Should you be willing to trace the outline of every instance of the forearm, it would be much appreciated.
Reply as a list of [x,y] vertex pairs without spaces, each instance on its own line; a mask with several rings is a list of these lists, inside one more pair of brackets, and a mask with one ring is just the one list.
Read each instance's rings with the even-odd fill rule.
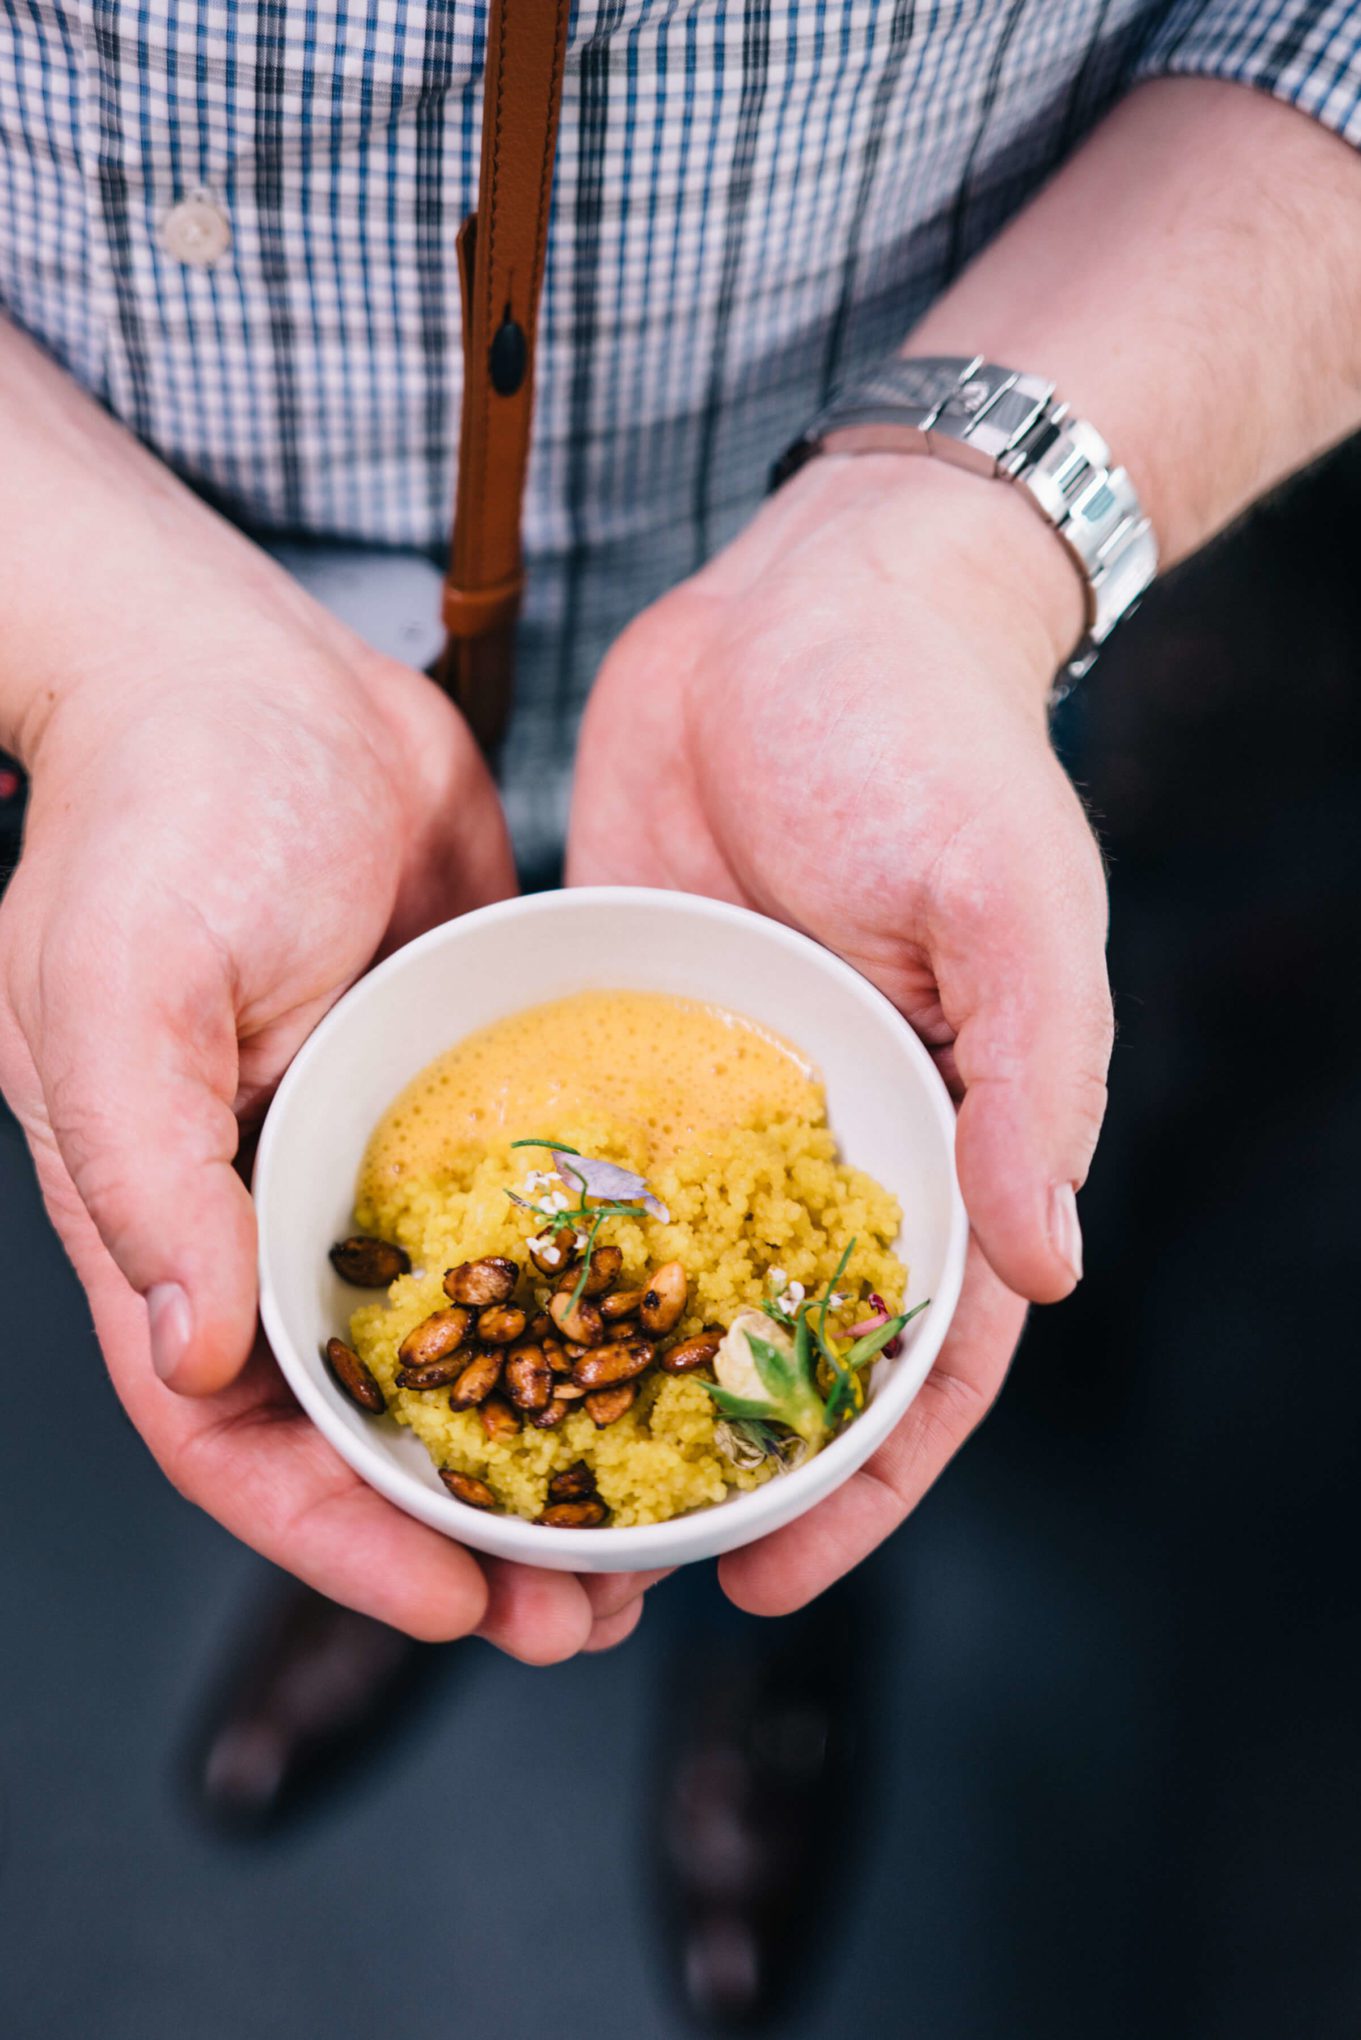
[[1090,418],[1129,471],[1157,532],[1164,567],[1193,551],[1267,489],[1361,425],[1361,268],[1355,259],[1361,206],[1361,159],[1345,144],[1298,112],[1238,86],[1175,79],[1142,87],[1123,102],[1087,144],[937,303],[907,340],[908,353],[975,353],[1046,376],[1080,415]]
[[259,663],[262,634],[317,631],[319,613],[270,560],[202,502],[16,329],[0,316],[0,747],[34,764],[53,709],[82,688],[115,688],[135,714],[134,694],[171,676],[191,681],[206,662],[226,669],[238,634],[243,662]]

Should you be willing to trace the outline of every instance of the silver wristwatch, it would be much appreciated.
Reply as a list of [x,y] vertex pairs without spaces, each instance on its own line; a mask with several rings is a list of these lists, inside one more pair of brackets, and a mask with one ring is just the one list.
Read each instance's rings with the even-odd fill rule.
[[887,451],[928,453],[988,477],[1005,477],[1019,486],[1069,549],[1085,581],[1087,616],[1083,639],[1057,679],[1053,699],[1060,699],[1088,670],[1117,623],[1132,612],[1157,573],[1157,541],[1125,469],[1111,466],[1110,449],[1097,431],[1056,400],[1053,384],[977,357],[896,358],[840,392],[777,466],[771,480],[777,486],[817,452],[853,453]]

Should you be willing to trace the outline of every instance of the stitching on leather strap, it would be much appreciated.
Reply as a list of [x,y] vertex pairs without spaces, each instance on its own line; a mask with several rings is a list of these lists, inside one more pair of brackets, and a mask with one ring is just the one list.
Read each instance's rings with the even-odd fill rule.
[[[485,204],[479,191],[479,210],[485,210],[488,217],[484,299],[483,342],[489,342],[493,329],[496,240],[500,209],[500,154],[502,137],[505,76],[504,45],[506,37],[505,0],[493,0],[489,29],[487,62],[496,61],[496,86],[491,147],[489,201]],[[482,379],[482,430],[479,450],[481,472],[485,478],[489,449],[489,423],[491,388],[485,363],[478,363],[478,371]],[[473,548],[476,557],[481,558],[482,548],[480,543]],[[482,536],[480,524],[474,528],[478,539]],[[465,374],[473,364],[465,360]],[[484,104],[484,121],[488,110]]]
[[[540,191],[537,211],[536,266],[531,285],[534,305],[538,303],[546,260],[554,149],[545,131],[545,144],[541,160]],[[552,70],[550,76],[550,108],[560,104],[571,0],[557,0],[558,21]]]
[[[520,523],[531,433],[538,308],[545,267],[554,157],[570,18],[570,0],[491,0],[485,59],[482,147],[475,242],[471,218],[462,231],[460,274],[464,289],[464,381],[455,518],[444,615],[451,642],[438,670],[488,742],[508,705],[514,623],[522,581]],[[498,395],[492,381],[492,347],[506,301],[524,340],[520,377]]]

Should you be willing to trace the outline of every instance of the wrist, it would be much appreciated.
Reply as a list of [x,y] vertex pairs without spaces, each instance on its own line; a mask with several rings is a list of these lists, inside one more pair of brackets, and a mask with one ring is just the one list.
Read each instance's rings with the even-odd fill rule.
[[[0,746],[17,756],[36,780],[50,755],[64,775],[98,759],[125,731],[216,720],[229,702],[232,718],[246,726],[280,716],[307,727],[346,723],[367,732],[381,751],[393,713],[393,671],[385,660],[322,609],[267,556],[224,527],[223,545],[136,561],[127,578],[128,600],[116,606],[103,586],[94,600],[27,616],[26,658],[0,660]],[[178,582],[177,599],[168,601],[156,591]]]
[[221,689],[306,690],[319,668],[361,672],[377,659],[323,612],[279,566],[192,493],[32,344],[0,318],[0,444],[4,449],[0,514],[0,743],[33,771],[50,747],[83,751],[110,731],[134,725],[186,696],[210,713],[221,708]]
[[1045,705],[1056,673],[1076,648],[1085,627],[1086,603],[1081,572],[1055,532],[1012,484],[959,469],[925,453],[818,454],[781,491],[820,517],[856,516],[876,570],[889,585],[926,586],[991,641],[990,663],[1030,700]]

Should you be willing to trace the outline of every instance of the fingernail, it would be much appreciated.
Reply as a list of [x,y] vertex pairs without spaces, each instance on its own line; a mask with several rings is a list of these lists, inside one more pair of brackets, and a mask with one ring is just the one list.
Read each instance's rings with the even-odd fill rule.
[[159,1379],[171,1387],[188,1350],[192,1334],[192,1320],[188,1296],[177,1283],[163,1283],[155,1286],[146,1294],[153,1364]]
[[1051,1243],[1055,1252],[1069,1270],[1075,1282],[1081,1281],[1083,1271],[1083,1244],[1074,1188],[1069,1182],[1053,1185],[1051,1196],[1050,1221]]

